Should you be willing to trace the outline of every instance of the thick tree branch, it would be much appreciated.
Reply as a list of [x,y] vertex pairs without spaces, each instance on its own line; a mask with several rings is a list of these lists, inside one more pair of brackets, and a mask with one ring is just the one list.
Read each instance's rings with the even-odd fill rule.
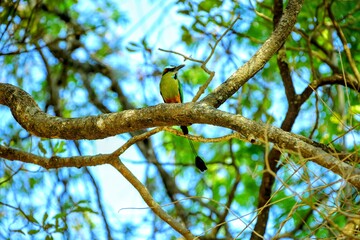
[[222,84],[206,97],[201,101],[217,108],[236,92],[242,86],[253,76],[260,70],[264,67],[264,66],[269,60],[280,48],[284,43],[289,35],[292,31],[293,27],[296,22],[297,16],[300,11],[303,1],[304,0],[290,0],[288,5],[274,32],[269,38],[253,56],[253,57],[235,72]]
[[[65,118],[54,117],[42,112],[30,95],[18,88],[9,84],[0,84],[0,103],[10,107],[15,119],[29,132],[40,137],[68,139],[98,139],[111,136],[130,131],[140,130],[146,128],[158,126],[167,126],[178,125],[186,123],[199,123],[225,127],[238,132],[246,138],[252,136],[262,142],[270,141],[278,147],[299,154],[340,175],[355,186],[360,189],[360,170],[354,168],[321,149],[317,144],[300,136],[282,130],[272,126],[250,120],[238,115],[227,113],[201,103],[171,104],[160,104],[156,106],[139,109],[122,111],[122,112],[79,118],[63,119]],[[80,157],[73,157],[78,160],[73,162],[70,157],[65,161],[57,157],[53,157],[51,161],[38,157],[34,163],[48,168],[53,167],[70,166],[81,167]],[[87,157],[85,162],[88,162],[89,166],[94,163],[91,157]],[[107,162],[99,156],[100,161],[96,162],[96,165]],[[9,159],[14,159],[0,153],[2,157]],[[25,162],[33,161],[29,156]]]
[[91,156],[83,156],[63,157],[53,156],[49,158],[40,156],[30,153],[15,149],[2,145],[0,145],[0,157],[10,160],[18,160],[25,163],[30,163],[38,165],[46,169],[58,168],[67,167],[76,167],[78,168],[88,166],[95,166],[109,163],[109,154],[102,154]]

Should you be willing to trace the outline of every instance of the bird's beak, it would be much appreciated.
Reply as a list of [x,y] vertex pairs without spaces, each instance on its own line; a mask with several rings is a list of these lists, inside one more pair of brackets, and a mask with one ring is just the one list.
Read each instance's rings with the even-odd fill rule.
[[175,68],[175,71],[177,71],[184,67],[186,65],[184,64],[180,65]]

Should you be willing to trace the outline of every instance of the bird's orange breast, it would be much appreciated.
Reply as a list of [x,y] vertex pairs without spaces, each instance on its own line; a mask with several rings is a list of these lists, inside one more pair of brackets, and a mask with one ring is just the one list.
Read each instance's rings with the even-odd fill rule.
[[180,95],[175,96],[177,97],[169,98],[164,98],[164,102],[167,103],[181,103],[181,100]]

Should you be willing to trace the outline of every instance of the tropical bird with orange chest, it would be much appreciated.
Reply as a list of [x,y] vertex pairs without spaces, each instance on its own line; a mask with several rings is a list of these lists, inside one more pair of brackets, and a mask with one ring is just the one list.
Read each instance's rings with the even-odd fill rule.
[[[167,66],[163,71],[160,83],[160,92],[163,99],[165,103],[183,103],[183,97],[182,86],[177,76],[178,71],[185,66],[184,64],[177,66]],[[202,172],[207,170],[205,163],[197,154],[193,145],[189,138],[188,140],[194,154],[195,156],[195,166]],[[184,135],[188,135],[188,128],[185,126],[180,126],[181,129]]]

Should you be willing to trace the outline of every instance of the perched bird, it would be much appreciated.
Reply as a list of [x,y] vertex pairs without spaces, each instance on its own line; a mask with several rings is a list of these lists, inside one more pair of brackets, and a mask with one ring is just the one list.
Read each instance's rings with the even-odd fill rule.
[[[183,103],[183,96],[182,87],[180,82],[177,77],[177,72],[186,65],[183,64],[178,66],[167,66],[163,71],[160,83],[160,92],[163,99],[165,103]],[[195,166],[202,172],[207,170],[205,163],[197,154],[193,145],[189,138],[188,140],[192,150],[195,157]],[[181,129],[184,135],[188,135],[188,128],[185,126],[180,126]]]
[[[160,92],[163,99],[165,103],[182,103],[183,101],[183,97],[182,86],[180,82],[177,77],[177,74],[178,70],[179,70],[185,66],[183,63],[182,65],[176,66],[167,66],[163,71],[160,83]],[[188,128],[185,126],[180,126],[181,129],[184,135],[188,135]]]

